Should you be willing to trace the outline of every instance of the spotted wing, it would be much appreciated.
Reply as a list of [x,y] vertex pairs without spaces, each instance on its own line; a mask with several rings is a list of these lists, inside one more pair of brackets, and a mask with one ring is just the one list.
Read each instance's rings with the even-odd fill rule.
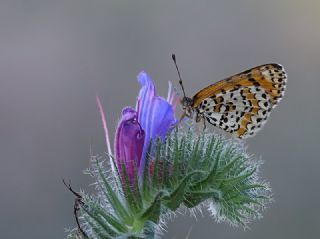
[[193,106],[199,114],[203,116],[208,122],[226,131],[231,133],[240,138],[244,138],[255,135],[262,127],[268,119],[271,111],[279,102],[282,98],[285,90],[287,77],[283,67],[278,64],[266,64],[251,69],[218,82],[205,88],[197,93],[193,98]]

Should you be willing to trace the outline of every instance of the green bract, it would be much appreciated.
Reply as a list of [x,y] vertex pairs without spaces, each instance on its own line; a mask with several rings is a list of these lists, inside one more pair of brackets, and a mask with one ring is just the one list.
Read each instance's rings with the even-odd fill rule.
[[[258,174],[259,162],[251,158],[246,152],[242,144],[237,141],[228,140],[213,133],[204,132],[197,135],[193,129],[184,130],[180,128],[170,134],[163,142],[160,140],[150,143],[143,178],[136,179],[136,184],[129,183],[128,176],[123,166],[123,172],[113,173],[107,170],[109,168],[103,160],[93,160],[92,168],[88,172],[95,177],[97,193],[93,195],[82,194],[83,205],[80,210],[81,227],[89,239],[124,238],[154,238],[159,237],[160,229],[159,225],[165,223],[167,216],[179,210],[192,209],[201,207],[208,209],[217,221],[226,221],[233,225],[240,225],[247,228],[247,223],[261,216],[261,212],[271,200],[271,191],[267,184],[259,179]],[[69,238],[87,238],[75,232],[69,234]],[[124,175],[125,180],[121,180],[120,175]]]

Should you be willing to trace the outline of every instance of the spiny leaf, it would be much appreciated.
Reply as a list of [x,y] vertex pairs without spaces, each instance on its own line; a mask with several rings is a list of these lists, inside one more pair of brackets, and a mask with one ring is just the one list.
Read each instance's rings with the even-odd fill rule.
[[119,222],[119,220],[111,214],[107,212],[102,209],[100,211],[101,216],[113,227],[117,230],[118,233],[123,233],[127,232],[127,227],[125,227],[125,225]]
[[95,235],[96,237],[103,239],[105,238],[106,239],[112,238],[102,227],[98,226],[93,222],[91,217],[85,214],[84,213],[84,218],[88,224],[89,224],[91,229]]
[[242,182],[243,180],[247,179],[251,176],[253,175],[256,170],[255,168],[250,171],[244,174],[234,177],[221,180],[221,187],[223,187],[225,185],[235,185]]
[[199,157],[200,155],[199,146],[202,141],[200,135],[197,140],[195,145],[193,147],[191,156],[189,166],[189,170],[194,168],[197,163],[201,157]]
[[138,182],[132,182],[136,184],[137,185],[131,185],[131,182],[129,181],[129,177],[127,173],[127,171],[125,165],[123,161],[121,161],[121,165],[123,177],[124,179],[123,184],[124,190],[124,194],[127,200],[126,200],[131,211],[135,214],[138,212],[139,212],[140,207],[140,203],[138,202],[136,196],[134,195],[140,192],[134,189],[137,187]]
[[99,210],[95,210],[95,212],[91,212],[90,210],[83,209],[86,213],[95,223],[98,228],[103,228],[103,229],[107,235],[109,235],[113,237],[117,235],[116,231],[107,224],[101,217],[100,212],[97,211]]
[[194,171],[185,176],[182,181],[178,184],[177,188],[168,196],[164,197],[165,203],[166,206],[172,210],[176,210],[180,205],[183,200],[184,200],[185,192],[188,186],[188,182],[191,178],[192,177],[197,174],[201,174],[204,172],[197,170],[199,171]]
[[142,194],[145,200],[149,200],[151,195],[150,191],[152,186],[151,182],[152,182],[150,178],[150,170],[149,170],[152,152],[153,145],[151,140],[148,146],[148,149],[145,157],[145,168],[143,176],[143,180],[141,180],[143,192]]
[[104,194],[115,210],[115,213],[125,222],[131,224],[129,223],[133,221],[132,220],[123,204],[122,203],[119,199],[118,195],[116,195],[107,181],[103,173],[98,161],[96,161],[97,168],[100,176],[101,181],[102,179],[103,192]]
[[145,221],[150,220],[156,223],[158,223],[160,215],[161,199],[162,196],[168,194],[168,192],[162,191],[160,191],[155,197],[148,208],[143,211],[141,216],[139,218],[143,221]]
[[221,192],[222,191],[211,189],[213,190],[203,191],[192,191],[188,192],[184,201],[184,203],[188,208],[192,208],[199,205],[202,202],[210,198],[214,198],[217,199],[222,197]]
[[161,155],[160,154],[162,143],[160,138],[157,138],[156,142],[157,142],[156,146],[155,159],[153,168],[152,185],[154,188],[158,188],[159,186],[159,171],[161,166],[160,165],[161,161],[160,160]]

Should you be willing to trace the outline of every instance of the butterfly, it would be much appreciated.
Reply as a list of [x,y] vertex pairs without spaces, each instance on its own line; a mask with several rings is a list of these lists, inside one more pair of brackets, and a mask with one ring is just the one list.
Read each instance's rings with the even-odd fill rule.
[[183,112],[181,119],[186,116],[192,118],[195,113],[196,123],[202,120],[222,129],[227,132],[232,134],[239,138],[246,138],[255,135],[263,126],[266,122],[273,108],[275,108],[283,97],[286,87],[287,79],[287,75],[283,67],[279,64],[271,63],[258,66],[222,80],[210,85],[196,93],[192,98],[186,96],[179,70],[176,61],[174,53],[172,57],[179,75],[179,81],[184,95],[181,101]]

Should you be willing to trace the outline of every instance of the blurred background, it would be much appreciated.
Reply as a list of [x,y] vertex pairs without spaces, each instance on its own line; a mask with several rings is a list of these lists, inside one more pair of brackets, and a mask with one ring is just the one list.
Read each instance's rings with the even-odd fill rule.
[[263,1],[249,0],[225,1],[184,0],[154,1],[55,0],[0,0],[0,172],[0,224],[1,238],[41,238],[54,239],[67,237],[63,229],[76,226],[73,214],[73,195],[62,185],[61,178],[72,179],[74,189],[82,188],[92,192],[91,177],[82,174],[82,170],[89,166],[89,148],[92,143],[94,153],[103,154],[106,150],[102,128],[95,100],[96,93],[100,96],[105,108],[112,136],[122,108],[128,105],[134,105],[139,89],[136,75],[142,70],[147,71],[156,83],[159,93],[166,96],[168,79],[177,86],[177,74],[171,59],[171,53],[176,53],[187,93],[191,96],[200,89],[218,80],[260,64],[275,62],[285,65],[288,75],[288,87],[284,99],[274,111],[265,128],[255,138],[247,140],[248,150],[265,161],[261,169],[261,176],[270,182],[276,200],[264,214],[263,218],[251,224],[251,229],[233,228],[223,223],[219,224],[210,219],[206,213],[196,219],[186,216],[179,216],[169,223],[163,238],[205,238],[261,238],[316,238],[320,233],[320,200],[319,181],[320,161],[319,157],[320,85],[320,1],[276,0]]

